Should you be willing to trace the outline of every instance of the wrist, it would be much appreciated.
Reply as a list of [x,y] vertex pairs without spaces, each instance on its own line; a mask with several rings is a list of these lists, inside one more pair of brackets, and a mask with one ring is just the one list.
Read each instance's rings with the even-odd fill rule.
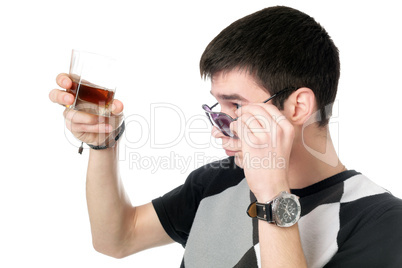
[[256,198],[257,202],[264,203],[271,201],[276,196],[281,192],[285,191],[290,193],[290,189],[287,178],[286,176],[279,176],[279,175],[266,181],[266,183],[260,187],[252,190],[252,191]]
[[90,150],[88,151],[93,152],[103,152],[116,151],[117,146],[118,148],[119,142],[120,141],[116,141],[114,145],[112,146],[105,146],[103,149],[103,147],[99,149],[97,148],[94,149],[93,147],[96,147],[89,144],[87,144]]
[[289,192],[290,192],[289,187],[278,187],[274,189],[276,190],[272,190],[261,193],[258,193],[254,194],[258,203],[266,203],[272,201],[278,194],[279,193],[284,191]]
[[297,196],[293,194],[283,191],[276,195],[273,199],[268,202],[254,202],[250,204],[246,212],[250,217],[265,221],[272,224],[275,224],[280,227],[290,227],[297,223],[300,217],[301,211],[300,203]]
[[123,134],[125,130],[125,124],[124,120],[123,120],[120,126],[110,135],[109,136],[101,145],[97,145],[87,144],[92,150],[103,150],[115,147],[116,144]]

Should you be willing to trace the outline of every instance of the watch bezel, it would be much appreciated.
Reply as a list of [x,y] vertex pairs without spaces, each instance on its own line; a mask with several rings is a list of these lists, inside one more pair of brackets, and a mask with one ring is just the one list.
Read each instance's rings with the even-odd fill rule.
[[[273,219],[276,225],[280,227],[290,227],[297,223],[300,217],[301,212],[301,208],[299,200],[297,196],[286,192],[281,192],[279,196],[273,200],[272,205],[272,213]],[[291,222],[286,223],[281,220],[278,214],[279,205],[281,200],[283,200],[284,199],[291,199],[295,201],[297,205],[297,209],[296,216]]]

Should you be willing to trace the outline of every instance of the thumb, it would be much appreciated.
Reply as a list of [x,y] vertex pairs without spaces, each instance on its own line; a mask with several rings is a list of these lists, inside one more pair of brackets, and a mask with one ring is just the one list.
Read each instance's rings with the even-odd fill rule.
[[120,115],[123,112],[124,106],[122,102],[116,99],[114,99],[113,103],[111,109],[112,107],[112,114],[116,115]]

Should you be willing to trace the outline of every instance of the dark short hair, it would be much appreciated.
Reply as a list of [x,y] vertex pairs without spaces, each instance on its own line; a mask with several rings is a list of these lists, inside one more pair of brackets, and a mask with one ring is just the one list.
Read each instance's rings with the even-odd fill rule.
[[[236,21],[219,33],[207,46],[200,60],[200,67],[201,77],[210,78],[219,71],[230,71],[237,68],[247,71],[254,76],[257,82],[272,95],[285,88],[294,87],[309,87],[314,93],[319,111],[317,120],[320,127],[328,124],[336,94],[340,73],[339,51],[325,29],[310,16],[295,9],[283,6],[276,6],[263,9]],[[279,109],[283,109],[284,102],[292,92],[287,92],[274,99],[274,103]]]

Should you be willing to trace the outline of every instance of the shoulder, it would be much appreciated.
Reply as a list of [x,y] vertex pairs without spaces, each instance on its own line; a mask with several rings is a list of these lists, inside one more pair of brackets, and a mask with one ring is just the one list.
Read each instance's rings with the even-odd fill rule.
[[326,267],[402,267],[402,249],[402,200],[394,196],[386,190],[373,182],[363,175],[359,174],[350,178],[344,182],[344,193],[341,199],[339,214],[339,231],[337,237],[338,251]]
[[373,182],[369,178],[362,174],[358,174],[351,177],[344,181],[344,189],[341,201],[343,203],[351,202],[362,198],[384,193],[389,193],[387,190]]
[[213,191],[212,193],[207,193],[207,195],[214,194],[214,191],[218,191],[218,192],[224,188],[236,185],[244,178],[244,172],[241,168],[236,165],[234,161],[234,157],[229,157],[224,159],[217,161],[212,162],[200,167],[192,172],[191,172],[186,181],[185,184],[188,184],[200,186],[206,191]]
[[349,213],[350,221],[357,216],[355,215],[360,215],[363,217],[369,217],[373,220],[382,217],[382,215],[390,212],[391,211],[398,210],[402,212],[402,200],[394,196],[387,190],[375,183],[365,176],[361,174],[357,174],[344,181],[343,192],[340,202],[341,204],[341,212],[347,217]]
[[235,174],[243,171],[242,169],[235,164],[234,157],[230,157],[222,159],[212,162],[211,162],[196,169],[190,173],[189,177],[208,176],[230,176],[231,174]]
[[[345,181],[344,186],[344,193],[341,199],[340,210],[340,226],[341,230],[338,237],[338,241],[341,244],[354,236],[359,237],[363,240],[372,239],[377,239],[376,242],[382,244],[381,241],[385,241],[387,238],[396,241],[395,231],[402,236],[402,200],[394,196],[388,191],[373,182],[363,175],[359,174]],[[402,251],[402,237],[397,237],[401,242],[399,247]]]
[[379,217],[388,211],[395,210],[402,210],[402,200],[392,195],[389,191],[378,185],[362,174],[358,174],[344,181],[343,194],[340,201],[341,205],[341,211],[347,212],[348,208],[355,215],[362,213],[374,217]]

